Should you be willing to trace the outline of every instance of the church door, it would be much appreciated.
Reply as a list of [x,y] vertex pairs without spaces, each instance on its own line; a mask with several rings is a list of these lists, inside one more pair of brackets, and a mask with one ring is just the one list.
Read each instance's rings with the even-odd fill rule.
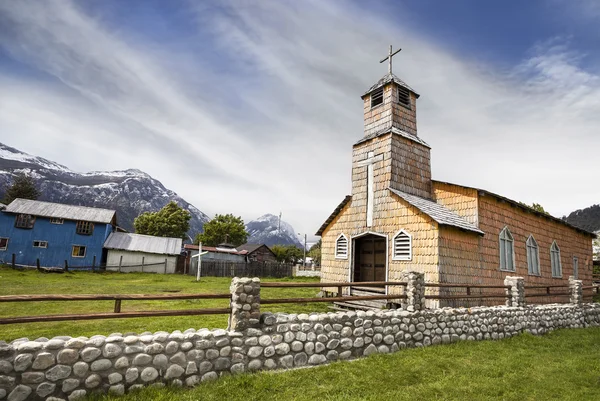
[[387,251],[386,238],[373,235],[370,235],[355,239],[354,281],[385,281],[386,277],[386,257]]

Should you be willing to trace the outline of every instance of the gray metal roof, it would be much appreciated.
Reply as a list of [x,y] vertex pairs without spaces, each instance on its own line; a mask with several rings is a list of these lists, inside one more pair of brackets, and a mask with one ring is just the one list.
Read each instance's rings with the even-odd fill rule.
[[104,248],[108,249],[132,251],[160,254],[173,255],[178,255],[181,253],[182,243],[182,238],[160,237],[129,233],[115,232],[110,234],[104,244]]
[[23,214],[53,218],[60,218],[70,220],[79,220],[100,223],[104,223],[108,224],[112,223],[116,215],[116,211],[112,210],[92,207],[78,206],[47,202],[19,198],[10,203],[3,212]]
[[379,81],[369,88],[361,97],[363,97],[375,90],[386,85],[391,82],[393,82],[409,90],[415,94],[418,99],[421,96],[407,84],[402,80],[392,73],[388,73],[382,77]]
[[470,223],[455,213],[443,206],[433,201],[390,188],[387,188],[393,193],[401,198],[427,215],[437,222],[438,224],[452,226],[465,230],[475,232],[482,235],[485,233],[478,228],[478,227]]
[[377,131],[363,137],[355,143],[353,146],[360,144],[374,138],[390,133],[394,135],[398,135],[415,142],[425,146],[431,149],[431,147],[424,141],[420,138],[407,132],[406,132],[395,127],[387,127]]

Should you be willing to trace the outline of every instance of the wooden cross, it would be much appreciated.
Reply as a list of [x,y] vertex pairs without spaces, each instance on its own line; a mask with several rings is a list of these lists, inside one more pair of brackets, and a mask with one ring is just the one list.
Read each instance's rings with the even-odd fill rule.
[[392,57],[401,51],[403,49],[399,49],[394,52],[393,53],[392,45],[390,45],[389,50],[389,55],[379,61],[382,63],[387,60],[389,60],[389,67],[388,69],[390,75],[392,72]]
[[374,191],[374,165],[375,163],[383,160],[383,153],[375,156],[373,151],[368,152],[367,159],[358,162],[356,166],[361,167],[367,166],[367,214],[366,218],[367,222],[367,227],[371,227],[373,222]]

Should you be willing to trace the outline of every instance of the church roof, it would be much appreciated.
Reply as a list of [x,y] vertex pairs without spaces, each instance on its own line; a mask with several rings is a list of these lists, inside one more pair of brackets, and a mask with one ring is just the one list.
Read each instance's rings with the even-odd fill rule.
[[430,200],[390,188],[387,188],[393,193],[424,213],[441,225],[451,226],[465,230],[475,232],[482,235],[485,234],[475,224],[470,223],[460,216],[442,205]]
[[399,129],[395,127],[387,127],[377,131],[363,137],[352,146],[355,146],[372,139],[386,134],[390,133],[401,136],[425,146],[431,148],[425,141],[416,136]]
[[402,80],[392,73],[388,73],[382,77],[379,81],[369,88],[361,97],[363,97],[375,90],[386,85],[391,82],[393,82],[409,90],[415,94],[418,99],[420,96],[418,93]]
[[352,198],[349,194],[344,199],[336,208],[322,225],[319,229],[315,235],[320,236],[321,236],[323,232],[327,227],[335,218]]

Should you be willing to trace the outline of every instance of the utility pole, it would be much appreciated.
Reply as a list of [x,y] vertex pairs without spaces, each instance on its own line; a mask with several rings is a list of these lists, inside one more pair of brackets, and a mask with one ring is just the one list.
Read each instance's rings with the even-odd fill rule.
[[[307,245],[307,234],[304,234],[304,248],[303,246],[304,252],[303,265],[304,269],[306,267],[306,263]],[[298,235],[301,235],[299,232]]]

